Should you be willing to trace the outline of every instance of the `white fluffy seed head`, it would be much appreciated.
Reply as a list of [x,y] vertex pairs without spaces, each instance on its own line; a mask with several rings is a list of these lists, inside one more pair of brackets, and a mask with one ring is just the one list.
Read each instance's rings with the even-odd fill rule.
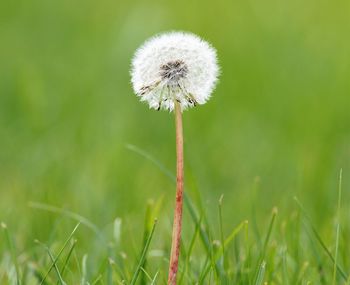
[[132,61],[131,75],[134,92],[140,97],[141,101],[147,101],[150,107],[158,110],[162,109],[172,111],[176,101],[180,104],[182,110],[204,103],[208,100],[217,82],[219,71],[217,60],[216,51],[211,45],[194,34],[182,32],[171,32],[155,36],[145,42],[136,52]]

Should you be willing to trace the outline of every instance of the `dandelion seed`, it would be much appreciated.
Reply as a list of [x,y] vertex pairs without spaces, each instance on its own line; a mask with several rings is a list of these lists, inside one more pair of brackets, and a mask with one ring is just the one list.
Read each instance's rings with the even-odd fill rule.
[[132,67],[131,74],[134,91],[142,101],[148,102],[150,108],[158,110],[162,109],[172,111],[175,107],[175,102],[179,102],[182,110],[201,104],[206,103],[215,87],[219,72],[216,53],[215,49],[209,44],[194,34],[181,32],[169,32],[153,37],[144,43],[136,52],[132,62]]

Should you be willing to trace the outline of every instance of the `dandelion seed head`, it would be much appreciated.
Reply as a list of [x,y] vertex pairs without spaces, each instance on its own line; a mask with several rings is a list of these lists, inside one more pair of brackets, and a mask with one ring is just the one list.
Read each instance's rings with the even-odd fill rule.
[[131,75],[134,92],[139,96],[141,101],[146,101],[150,107],[158,110],[162,109],[172,111],[176,101],[180,104],[182,110],[207,102],[217,82],[219,71],[217,60],[216,51],[211,45],[194,34],[182,32],[171,32],[155,36],[145,42],[136,52],[132,61]]

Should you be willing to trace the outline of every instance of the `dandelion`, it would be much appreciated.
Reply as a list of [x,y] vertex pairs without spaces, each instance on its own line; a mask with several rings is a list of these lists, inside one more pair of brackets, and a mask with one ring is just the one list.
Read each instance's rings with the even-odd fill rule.
[[182,110],[202,104],[206,103],[210,96],[216,84],[219,69],[217,63],[216,52],[209,44],[193,34],[180,32],[172,32],[156,36],[147,41],[137,50],[132,62],[132,69],[131,73],[134,92],[140,97],[141,101],[147,101],[150,107],[158,110],[163,109],[173,111],[177,100]]
[[217,60],[216,51],[211,45],[194,34],[182,32],[171,32],[159,35],[152,38],[145,42],[136,52],[132,62],[132,67],[131,74],[134,91],[141,100],[148,103],[150,108],[158,110],[167,110],[175,112],[177,166],[176,197],[171,250],[168,280],[168,284],[176,284],[176,276],[178,269],[178,264],[180,248],[181,230],[182,219],[184,172],[183,167],[183,144],[182,111],[189,108],[206,103],[210,97],[213,90],[217,82],[219,71]]

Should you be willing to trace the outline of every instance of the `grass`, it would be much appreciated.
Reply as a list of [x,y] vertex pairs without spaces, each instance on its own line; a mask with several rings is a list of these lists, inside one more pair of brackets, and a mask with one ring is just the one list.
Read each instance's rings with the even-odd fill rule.
[[[137,284],[165,284],[168,269],[174,196],[174,170],[175,162],[173,117],[166,112],[150,112],[133,94],[129,81],[130,60],[136,48],[148,37],[161,31],[176,29],[187,30],[201,35],[217,48],[222,73],[218,87],[207,104],[184,113],[185,201],[182,246],[179,277],[180,284],[249,284],[350,284],[350,250],[349,192],[350,146],[349,78],[350,70],[349,1],[263,1],[226,0],[193,2],[189,1],[109,1],[44,1],[40,0],[16,1],[5,0],[0,2],[0,219],[0,284],[48,284],[115,284],[130,283],[137,271]],[[147,248],[155,217],[158,222]],[[78,222],[79,228],[69,237]]]
[[[214,231],[207,218],[207,214],[202,206],[200,215],[188,195],[186,195],[186,209],[189,213],[194,231],[188,245],[183,240],[183,247],[181,259],[179,284],[266,284],[325,284],[343,282],[347,282],[349,275],[340,267],[346,260],[339,261],[340,242],[341,185],[342,173],[340,173],[339,184],[338,203],[336,209],[336,228],[334,254],[330,250],[313,224],[306,210],[297,198],[295,198],[300,217],[305,220],[304,228],[298,230],[299,240],[305,235],[310,238],[310,244],[303,242],[289,246],[283,242],[284,237],[276,233],[277,213],[277,208],[273,208],[270,221],[265,230],[265,237],[263,241],[256,241],[260,236],[250,237],[248,233],[252,230],[247,221],[240,222],[228,235],[224,235],[222,214],[224,199],[222,195],[218,202],[218,218],[219,224],[218,231]],[[1,273],[3,282],[22,284],[73,284],[77,283],[86,284],[162,284],[166,282],[168,256],[168,252],[162,252],[156,257],[164,261],[158,266],[154,266],[152,261],[155,249],[159,250],[158,246],[152,240],[156,234],[156,220],[152,220],[155,214],[159,214],[160,203],[150,202],[147,210],[144,229],[144,240],[141,245],[140,257],[130,262],[135,264],[130,271],[125,268],[125,259],[123,249],[115,245],[119,252],[110,252],[102,256],[102,261],[94,268],[88,267],[87,262],[88,252],[78,257],[77,248],[77,240],[73,239],[80,224],[95,233],[99,238],[100,248],[104,242],[106,247],[112,242],[113,236],[116,243],[120,243],[121,235],[121,219],[117,219],[114,224],[115,228],[111,235],[105,234],[84,217],[64,209],[31,202],[30,207],[53,213],[59,217],[79,221],[55,255],[50,246],[35,240],[39,246],[36,251],[46,251],[50,259],[40,258],[35,267],[29,266],[27,262],[19,262],[20,256],[16,253],[11,234],[6,225],[2,223],[4,234],[7,241],[7,250],[12,257]],[[127,147],[157,167],[174,183],[173,177],[164,165],[150,155],[136,147]],[[283,227],[284,233],[292,233],[296,225],[300,226],[299,220],[295,219]],[[296,252],[304,252],[309,261],[292,257],[297,256]],[[81,271],[79,278],[76,273],[78,267],[79,260],[81,260]],[[312,259],[310,247],[314,247],[317,255]],[[11,266],[15,269],[16,275],[11,275]],[[70,257],[75,256],[75,261]]]

